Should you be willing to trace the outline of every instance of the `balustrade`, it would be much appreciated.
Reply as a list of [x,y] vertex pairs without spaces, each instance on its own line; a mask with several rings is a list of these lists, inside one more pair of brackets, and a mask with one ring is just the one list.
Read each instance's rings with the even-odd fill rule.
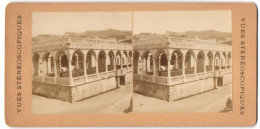
[[44,77],[44,83],[55,83],[55,77]]
[[155,82],[158,83],[163,84],[167,84],[168,80],[167,82],[167,77],[157,76],[155,76]]
[[212,68],[214,67],[210,66],[206,66],[206,71],[212,71]]
[[194,74],[194,67],[190,68],[185,68],[185,73],[186,75],[190,74]]
[[94,74],[96,73],[96,67],[91,67],[93,68],[87,68],[87,75]]
[[202,67],[197,67],[197,73],[200,73],[204,71],[204,68]]
[[43,82],[43,77],[41,76],[33,76],[33,81],[36,82]]
[[149,75],[143,75],[143,80],[151,82],[153,82],[153,76]]
[[175,69],[171,70],[171,76],[178,76],[182,75],[182,69]]
[[108,65],[108,71],[114,70],[114,65]]
[[74,85],[84,84],[85,82],[85,76],[80,76],[82,77],[74,77],[73,79]]

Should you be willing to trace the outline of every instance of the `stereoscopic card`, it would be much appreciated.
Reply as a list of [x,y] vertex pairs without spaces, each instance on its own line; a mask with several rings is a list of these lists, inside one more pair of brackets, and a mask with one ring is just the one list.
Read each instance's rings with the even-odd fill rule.
[[6,8],[6,38],[5,102],[5,115],[6,123],[10,126],[141,126],[253,126],[256,122],[257,78],[257,7],[251,3],[11,3]]

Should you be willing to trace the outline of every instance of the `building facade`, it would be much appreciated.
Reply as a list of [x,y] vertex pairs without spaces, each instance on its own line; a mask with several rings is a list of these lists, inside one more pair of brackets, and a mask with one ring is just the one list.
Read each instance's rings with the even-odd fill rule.
[[134,50],[133,54],[134,92],[169,101],[176,100],[207,91],[227,84],[232,83],[232,45],[222,44],[218,43],[215,41],[203,40],[187,38],[174,37],[169,35],[167,36],[163,36],[152,38],[144,38],[133,42]]
[[125,85],[132,82],[132,45],[133,44],[101,39],[91,39],[71,37],[64,38],[61,38],[49,40],[34,42],[32,44],[32,93],[34,94],[66,101],[73,102],[97,95],[117,88],[120,85]]

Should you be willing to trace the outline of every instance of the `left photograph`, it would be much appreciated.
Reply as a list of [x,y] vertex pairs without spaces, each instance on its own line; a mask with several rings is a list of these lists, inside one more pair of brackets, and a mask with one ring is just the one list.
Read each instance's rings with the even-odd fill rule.
[[128,113],[132,111],[133,80],[132,65],[132,12],[33,12],[32,15],[32,114],[107,114]]

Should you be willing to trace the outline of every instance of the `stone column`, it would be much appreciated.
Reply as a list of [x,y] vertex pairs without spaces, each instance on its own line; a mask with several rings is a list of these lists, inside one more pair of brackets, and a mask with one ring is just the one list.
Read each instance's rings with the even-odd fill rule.
[[212,64],[213,62],[212,66],[212,68],[213,66],[212,71],[215,71],[215,62],[216,64],[215,59],[215,55],[213,53],[213,60]]
[[46,66],[47,68],[46,64],[47,65],[46,61],[44,59],[43,63],[44,61],[43,65],[44,64],[43,76],[45,77],[47,72]]
[[38,71],[38,76],[40,76],[40,63],[42,63],[41,59],[39,58],[38,66],[37,73]]
[[123,68],[122,59],[124,57],[121,57],[120,60],[120,69],[122,69]]
[[59,58],[59,70],[61,71],[62,70],[61,63],[61,58]]
[[194,61],[195,59],[194,63],[195,62],[194,68],[195,66],[194,74],[195,72],[195,77],[197,80],[197,58],[195,56]]
[[182,59],[182,71],[183,81],[184,83],[186,79],[185,72],[186,67],[185,64],[185,56],[186,58],[185,54],[183,54]]
[[203,67],[204,73],[208,72],[206,70],[206,63],[207,59],[206,61],[206,56],[204,56],[204,67],[203,65],[204,69]]
[[51,57],[48,57],[47,62],[47,74],[52,72],[51,69]]
[[168,77],[167,75],[168,79],[168,84],[170,84],[171,73],[170,64],[170,59],[168,59],[168,65],[167,69]]
[[54,78],[55,76],[54,82],[56,85],[56,78],[58,77],[57,74],[57,65],[55,60],[54,62]]
[[161,60],[159,56],[159,63],[158,61],[159,66],[159,70],[160,70],[161,64],[160,65]]
[[98,74],[98,59],[96,59],[96,74]]
[[87,69],[86,62],[86,58],[84,56],[83,63],[83,71],[85,79],[85,82],[87,82],[87,72],[86,69],[87,71],[86,67]]
[[78,56],[76,56],[76,67],[78,70]]
[[72,68],[71,61],[68,61],[69,67],[69,73],[70,85],[74,85],[72,73]]
[[155,58],[154,60],[153,58],[153,82],[155,82],[156,70]]
[[114,58],[114,64],[113,62],[114,66],[114,70],[116,70],[116,58]]
[[177,70],[178,68],[178,57],[176,53],[176,65],[175,66]]
[[105,62],[106,67],[105,65],[105,71],[108,72],[108,60],[109,56],[107,55]]

